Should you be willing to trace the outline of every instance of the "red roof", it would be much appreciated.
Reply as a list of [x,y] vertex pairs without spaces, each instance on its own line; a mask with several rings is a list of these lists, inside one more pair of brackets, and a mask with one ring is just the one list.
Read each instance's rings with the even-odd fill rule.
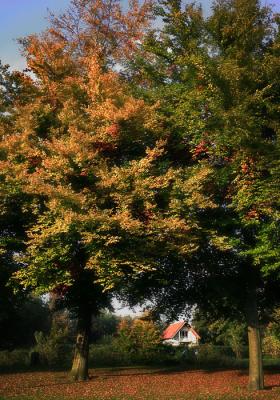
[[164,340],[171,339],[176,335],[176,333],[187,323],[184,321],[179,321],[181,322],[177,322],[170,325],[165,329],[162,335],[162,337]]
[[[178,331],[182,329],[186,324],[186,322],[184,321],[178,321],[180,322],[176,322],[168,326],[164,331],[162,335],[162,339],[166,340],[174,338],[174,337]],[[189,329],[199,340],[200,338],[200,337],[196,331],[191,327]]]

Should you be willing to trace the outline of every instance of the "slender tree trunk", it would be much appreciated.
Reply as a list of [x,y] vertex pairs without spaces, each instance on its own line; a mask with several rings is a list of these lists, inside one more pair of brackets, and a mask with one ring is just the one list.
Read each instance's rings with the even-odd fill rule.
[[90,330],[91,326],[91,314],[88,312],[80,312],[78,318],[77,336],[74,355],[71,372],[70,374],[73,380],[78,381],[84,381],[89,379],[88,370],[89,343]]
[[264,389],[264,382],[263,367],[262,354],[259,321],[257,306],[256,287],[249,287],[248,294],[246,312],[248,331],[249,353],[249,381],[248,388],[251,390],[259,390]]

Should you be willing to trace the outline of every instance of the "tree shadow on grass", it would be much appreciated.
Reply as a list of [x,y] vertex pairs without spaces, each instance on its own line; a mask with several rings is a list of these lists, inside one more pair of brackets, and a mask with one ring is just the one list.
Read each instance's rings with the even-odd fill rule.
[[[267,369],[264,370],[264,374],[265,376],[268,375],[276,375],[280,374],[280,370],[279,368],[277,369],[271,369],[267,370]],[[238,370],[238,375],[241,376],[248,375],[248,370]]]
[[[203,374],[212,374],[232,370],[236,371],[236,369],[222,368],[213,368],[209,369],[203,368],[186,368],[185,366],[169,367],[160,367],[130,367],[128,368],[124,367],[108,369],[108,373],[106,370],[99,373],[97,369],[92,369],[91,379],[98,378],[120,377],[150,375],[182,375],[186,373],[189,374],[196,374],[199,372]],[[246,375],[246,371],[244,371],[244,375]],[[140,370],[143,369],[143,371]]]
[[266,385],[268,386],[265,385],[264,389],[267,390],[272,390],[276,388],[280,388],[280,384],[276,384],[272,385]]

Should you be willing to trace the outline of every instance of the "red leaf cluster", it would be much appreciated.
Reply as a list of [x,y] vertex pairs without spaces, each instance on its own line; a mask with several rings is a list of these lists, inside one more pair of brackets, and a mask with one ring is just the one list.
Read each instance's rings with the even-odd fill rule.
[[54,289],[53,288],[53,293],[59,296],[60,297],[64,297],[67,293],[69,289],[69,287],[67,285],[61,284],[59,285]]
[[255,210],[255,209],[251,209],[253,210],[248,211],[246,215],[246,219],[258,219],[260,215],[259,215],[258,211]]
[[195,159],[204,156],[206,156],[208,152],[208,144],[205,140],[201,140],[199,144],[195,147],[195,149],[193,153],[193,158]]
[[107,127],[106,132],[108,134],[113,137],[118,137],[119,135],[119,125],[117,123],[113,123],[113,124]]

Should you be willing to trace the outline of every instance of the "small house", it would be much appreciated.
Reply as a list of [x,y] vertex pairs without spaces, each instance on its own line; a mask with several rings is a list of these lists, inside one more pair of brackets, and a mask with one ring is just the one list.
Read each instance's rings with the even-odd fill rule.
[[195,346],[199,344],[200,337],[196,331],[185,321],[181,321],[170,324],[164,331],[162,335],[163,343],[169,344],[175,346],[184,345]]

